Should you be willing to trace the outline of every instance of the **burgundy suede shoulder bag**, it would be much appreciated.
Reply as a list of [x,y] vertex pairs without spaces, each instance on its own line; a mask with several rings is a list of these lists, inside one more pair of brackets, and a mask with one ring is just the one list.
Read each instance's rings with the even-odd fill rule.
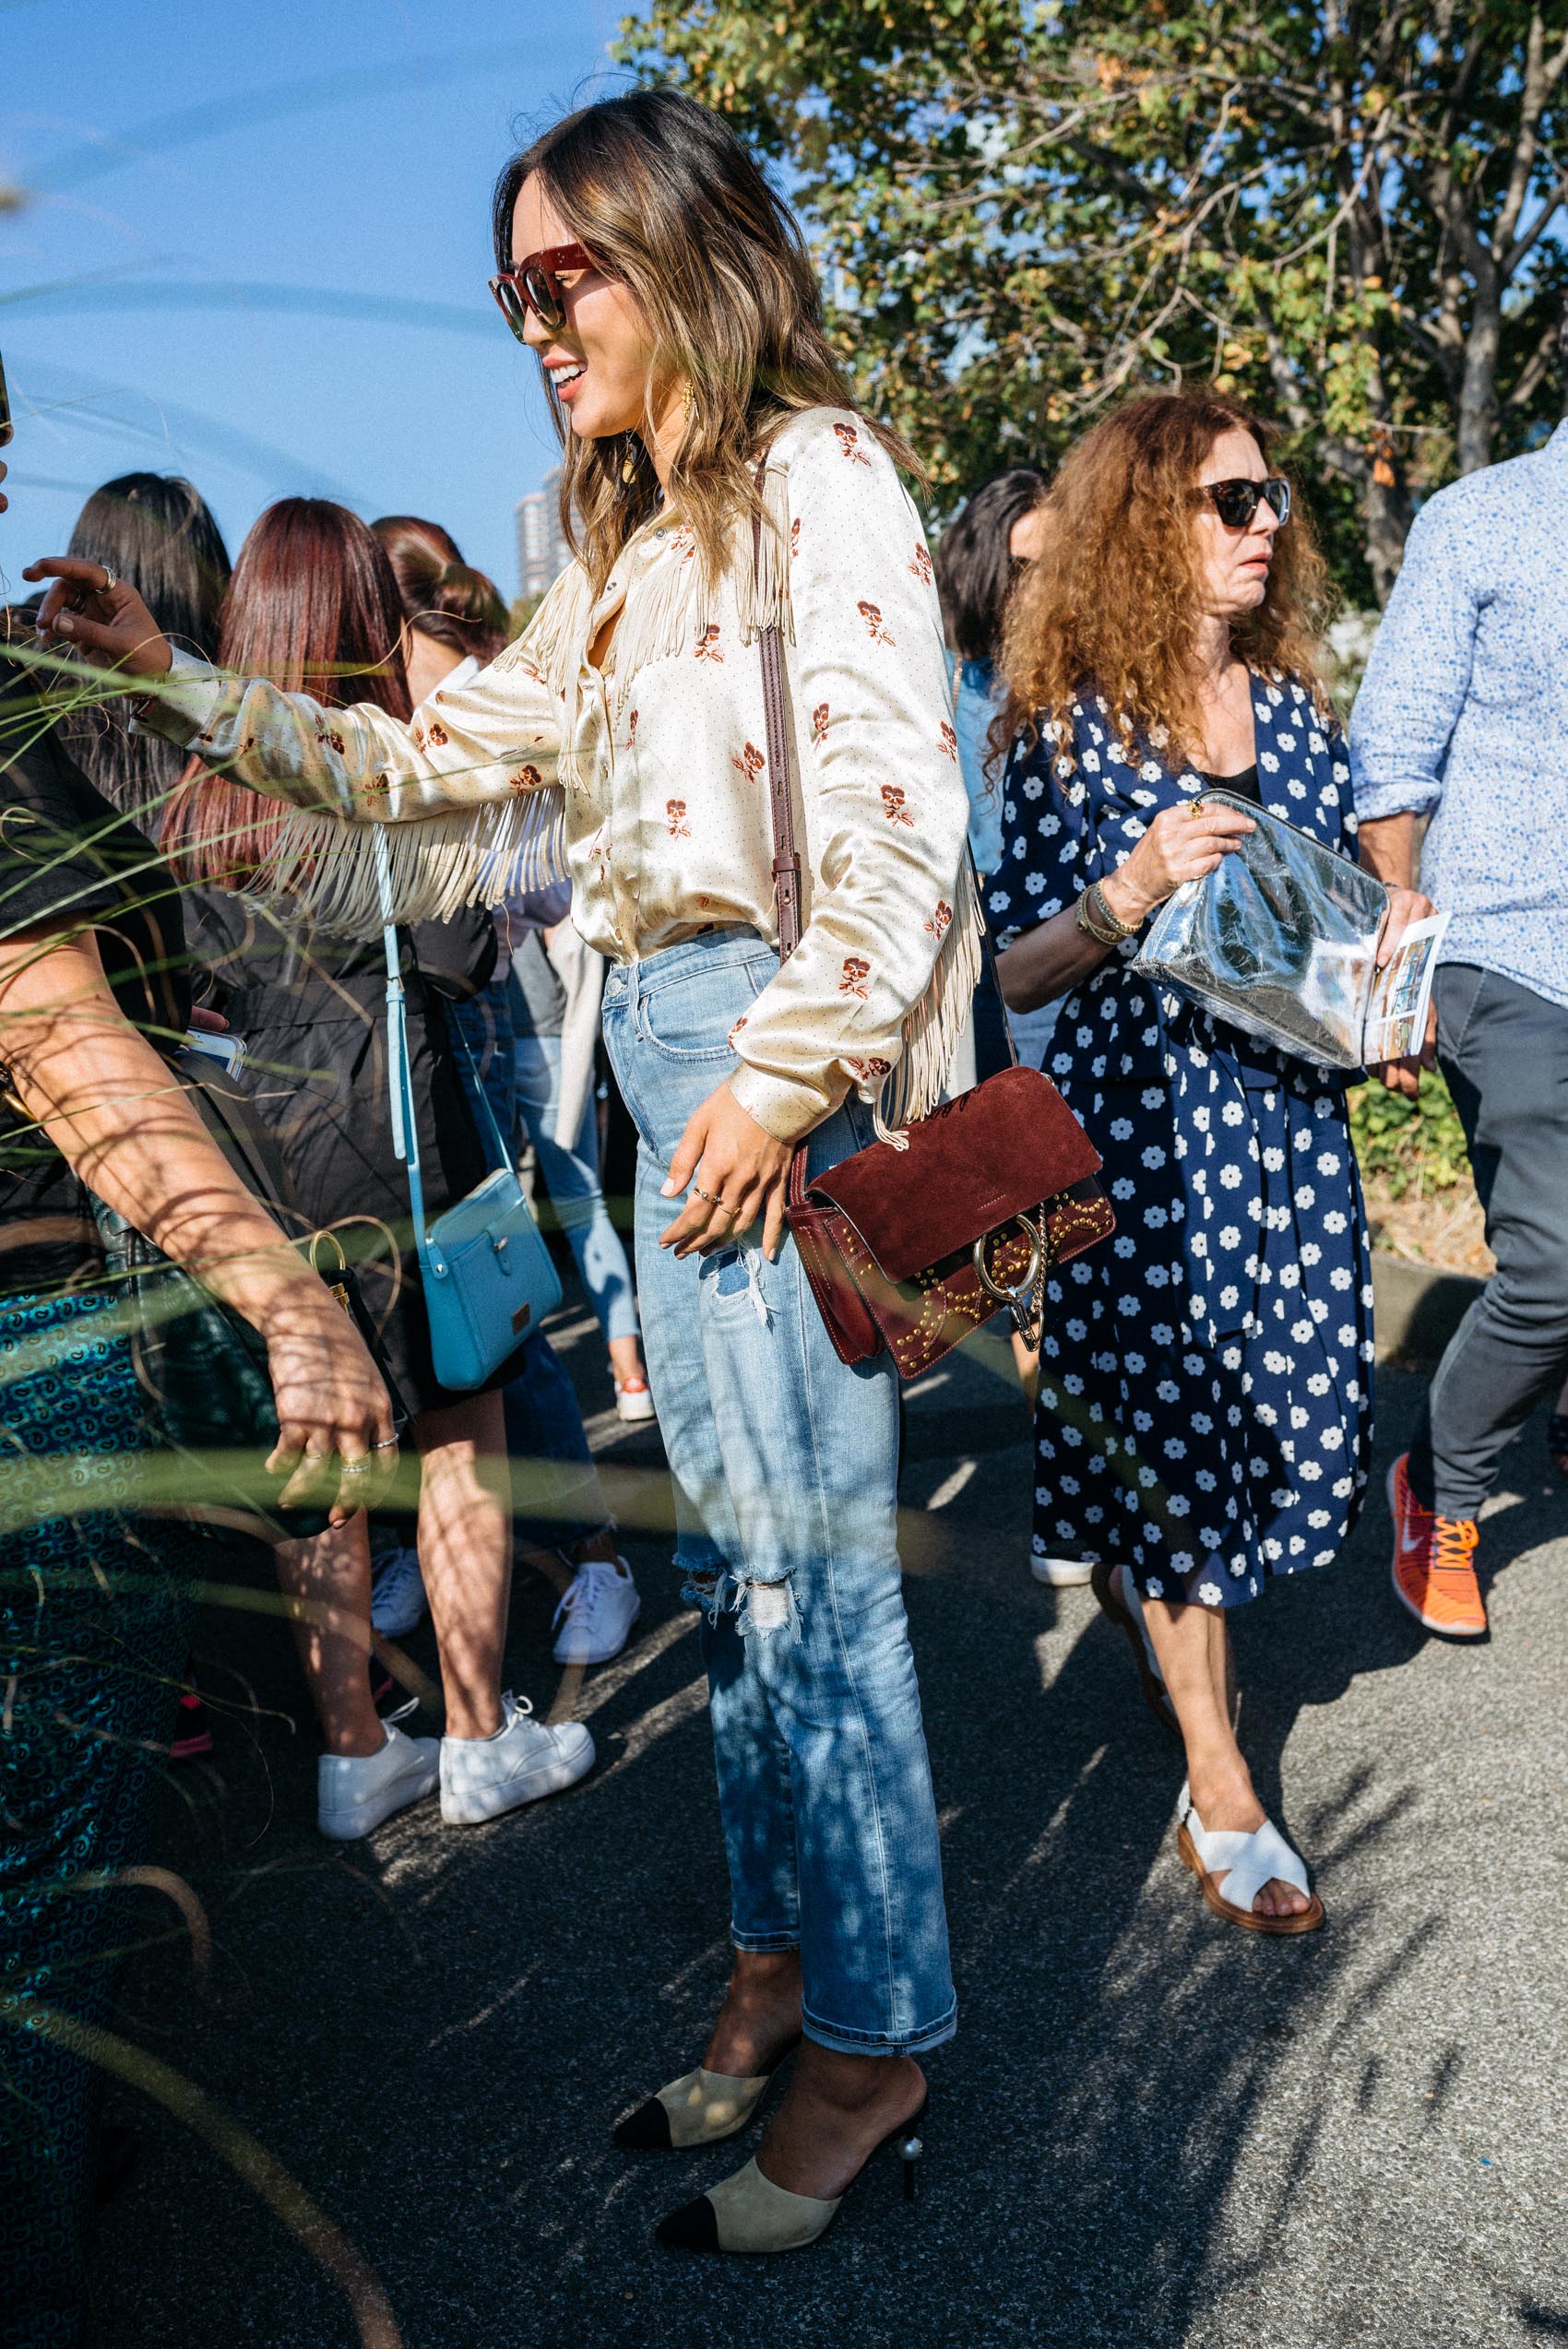
[[[807,1180],[805,1148],[796,1150],[788,1178],[787,1219],[835,1349],[846,1363],[857,1364],[886,1349],[905,1380],[920,1377],[1002,1307],[1028,1344],[1038,1343],[1049,1270],[1112,1233],[1115,1216],[1097,1178],[1102,1161],[1070,1109],[1044,1074],[1014,1064],[909,1126],[905,1149],[881,1140]],[[760,633],[780,959],[786,961],[800,941],[801,863],[795,843],[790,747],[779,630],[773,624]]]

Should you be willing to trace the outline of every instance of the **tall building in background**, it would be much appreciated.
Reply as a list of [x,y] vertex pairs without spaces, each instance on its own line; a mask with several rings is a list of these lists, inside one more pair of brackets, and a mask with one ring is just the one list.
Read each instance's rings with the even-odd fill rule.
[[559,516],[560,467],[547,474],[540,489],[519,499],[516,509],[521,594],[526,597],[542,594],[573,559],[562,532]]

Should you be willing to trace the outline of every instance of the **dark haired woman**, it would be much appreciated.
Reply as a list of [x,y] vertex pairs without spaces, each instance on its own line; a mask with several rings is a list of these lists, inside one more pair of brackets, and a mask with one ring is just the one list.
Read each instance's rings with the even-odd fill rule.
[[[700,2063],[623,2125],[624,2144],[695,2146],[738,2132],[800,2032],[805,2043],[756,2159],[661,2225],[663,2240],[711,2249],[776,2250],[815,2239],[869,2155],[924,2105],[918,2057],[955,2028],[936,1821],[896,1551],[897,1391],[887,1358],[848,1370],[832,1348],[783,1228],[785,1180],[797,1145],[820,1168],[936,1100],[978,968],[978,933],[962,869],[966,819],[929,552],[884,435],[859,411],[821,328],[820,295],[797,227],[726,125],[683,95],[641,89],[569,116],[506,168],[496,192],[497,298],[542,365],[564,434],[564,490],[580,552],[520,641],[430,721],[408,728],[364,706],[327,721],[308,698],[181,670],[157,692],[157,725],[200,740],[246,780],[313,809],[304,855],[350,856],[354,820],[390,814],[399,871],[424,905],[433,822],[454,895],[459,828],[471,845],[465,884],[500,892],[517,865],[542,861],[562,814],[579,930],[612,961],[604,1012],[611,1058],[640,1133],[637,1255],[650,1373],[681,1504],[681,1559],[700,1594],[737,1949],[731,1989]],[[779,626],[799,785],[805,925],[800,948],[779,967],[758,630]],[[45,616],[98,655],[161,673],[170,655],[138,605],[116,588],[67,613],[63,598],[102,582],[53,561]]]
[[[110,480],[88,497],[68,544],[71,555],[99,564],[137,588],[170,641],[209,659],[216,656],[220,609],[232,568],[225,543],[208,507],[189,480],[138,471]],[[91,701],[65,720],[63,740],[96,788],[118,808],[156,830],[162,806],[179,780],[186,762],[178,746],[131,726],[117,706]]]
[[975,489],[939,539],[934,559],[947,642],[956,666],[955,718],[960,763],[970,801],[969,845],[980,878],[994,871],[1002,856],[1001,792],[990,767],[989,734],[1002,703],[996,667],[1006,605],[1021,575],[1040,552],[1042,535],[1041,503],[1048,478],[1034,465],[1017,465],[993,474]]
[[[1226,1614],[1280,1575],[1332,1561],[1354,1524],[1368,1477],[1372,1364],[1369,1240],[1340,1074],[1253,1043],[1131,967],[1141,926],[1178,886],[1213,872],[1253,822],[1205,794],[1218,789],[1287,818],[1346,857],[1355,854],[1345,744],[1312,665],[1323,569],[1283,478],[1269,473],[1263,426],[1226,398],[1194,392],[1139,397],[1099,424],[1066,457],[1048,500],[1046,552],[1012,606],[1005,635],[1008,840],[989,896],[1006,999],[1023,1008],[1066,995],[1049,1069],[1103,1153],[1120,1229],[1114,1247],[1050,1284],[1039,1408],[1035,1547],[1094,1559],[1096,1596],[1130,1639],[1146,1699],[1186,1745],[1179,1844],[1212,1909],[1261,1933],[1300,1933],[1324,1917],[1299,1857],[1264,1815],[1230,1723]],[[1397,891],[1381,953],[1427,903]]]
[[[445,1007],[465,1038],[503,1133],[511,1135],[521,1113],[559,1220],[609,1343],[618,1404],[633,1382],[647,1394],[629,1269],[599,1182],[594,1055],[603,966],[569,925],[569,893],[562,887],[509,908],[511,952],[481,990]],[[642,1608],[631,1569],[620,1552],[572,1383],[541,1330],[523,1348],[524,1370],[504,1391],[508,1454],[529,1465],[529,1487],[546,1483],[545,1513],[528,1512],[526,1532],[552,1573],[558,1559],[571,1573],[556,1610],[555,1662],[587,1667],[607,1662],[624,1649]],[[493,581],[466,564],[455,540],[436,522],[398,515],[371,524],[391,564],[405,612],[404,656],[415,709],[468,682],[505,645],[506,612]],[[417,1547],[403,1543],[376,1566],[372,1618],[379,1630],[410,1629],[424,1608]],[[536,1036],[529,1019],[535,995],[555,984],[541,929],[517,915],[534,912],[548,896],[550,922],[563,926],[560,961],[581,979],[581,1005],[564,1005],[548,1037]],[[571,1027],[576,1050],[575,1151],[562,1144],[555,1129],[562,1085],[563,1026]]]
[[90,2208],[96,2079],[92,2037],[111,2023],[116,1954],[138,1937],[137,1871],[146,1856],[185,1649],[194,1586],[211,1562],[194,1530],[163,1513],[169,1462],[149,1422],[118,1289],[108,1282],[87,1186],[264,1335],[282,1430],[278,1456],[297,1465],[284,1499],[348,1511],[374,1500],[396,1459],[387,1394],[358,1335],[263,1205],[245,1192],[183,1092],[170,1062],[189,1011],[180,903],[146,837],[89,783],[52,729],[38,671],[9,659],[10,616],[0,611],[0,1396],[4,1420],[0,1496],[0,2259],[6,2341],[17,2349],[66,2349],[83,2339],[82,2233]]
[[[442,1659],[446,1731],[441,1740],[410,1738],[376,1714],[365,1669],[371,1607],[369,1536],[364,1518],[278,1551],[284,1589],[315,1611],[300,1623],[301,1650],[327,1749],[319,1764],[318,1825],[330,1837],[353,1839],[439,1785],[444,1820],[473,1824],[574,1783],[592,1765],[592,1738],[579,1724],[547,1728],[499,1686],[512,1560],[500,1388],[517,1368],[515,1358],[477,1394],[445,1391],[434,1374],[419,1263],[411,1246],[388,1251],[382,1235],[408,1228],[408,1179],[393,1150],[386,1054],[382,942],[354,943],[312,925],[296,906],[268,907],[244,894],[279,852],[279,816],[268,802],[197,765],[167,809],[161,837],[193,887],[196,950],[218,982],[221,1009],[247,1054],[238,1080],[275,1137],[306,1228],[338,1228],[349,1241],[420,1452],[419,1554]],[[360,519],[327,501],[289,499],[266,510],[242,547],[223,611],[218,657],[228,670],[266,675],[279,691],[311,691],[325,711],[353,692],[393,722],[411,715],[399,647],[404,612],[382,547]],[[431,1219],[483,1180],[484,1154],[453,1059],[435,975],[458,987],[482,982],[495,952],[487,917],[422,930],[422,963],[404,939],[412,1085]]]

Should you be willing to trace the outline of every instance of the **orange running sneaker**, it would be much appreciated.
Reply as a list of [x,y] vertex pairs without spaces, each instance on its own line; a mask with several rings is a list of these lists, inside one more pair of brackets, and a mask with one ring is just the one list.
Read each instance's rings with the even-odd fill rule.
[[1479,1532],[1476,1521],[1441,1517],[1420,1502],[1408,1485],[1407,1454],[1399,1455],[1389,1472],[1388,1495],[1395,1533],[1392,1570],[1393,1586],[1401,1602],[1428,1630],[1451,1638],[1476,1638],[1486,1634],[1487,1618],[1473,1562]]

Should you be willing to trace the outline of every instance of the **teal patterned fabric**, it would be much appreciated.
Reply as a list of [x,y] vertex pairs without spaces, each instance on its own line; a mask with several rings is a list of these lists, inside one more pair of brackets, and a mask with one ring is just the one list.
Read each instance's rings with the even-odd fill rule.
[[95,2025],[110,2022],[113,1952],[126,1940],[135,1894],[87,1880],[114,1874],[144,1858],[150,1805],[172,1726],[187,1648],[187,1593],[196,1567],[196,1536],[184,1526],[135,1515],[135,1470],[149,1441],[127,1345],[103,1324],[113,1299],[100,1290],[0,1301],[0,2331],[11,2349],[77,2349],[83,2328],[82,2227],[90,2201],[96,2082],[89,2067],[24,2019],[30,2003]]

